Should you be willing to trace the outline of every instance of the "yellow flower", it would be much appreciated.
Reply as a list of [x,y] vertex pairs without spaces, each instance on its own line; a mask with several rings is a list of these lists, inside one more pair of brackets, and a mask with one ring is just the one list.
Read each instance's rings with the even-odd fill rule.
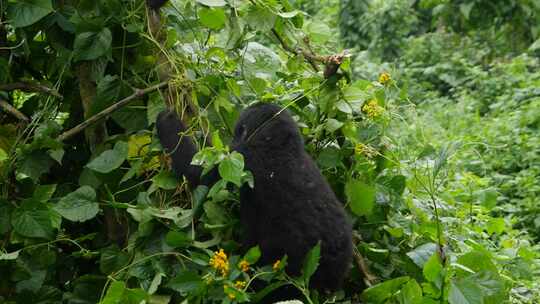
[[365,102],[363,106],[362,105],[362,110],[368,117],[372,119],[377,117],[381,115],[384,111],[384,110],[378,103],[375,99],[372,99],[366,102]]
[[362,143],[357,143],[354,148],[355,154],[360,155],[364,155],[369,158],[370,158],[376,155],[377,153],[377,152],[373,147],[366,145]]
[[391,81],[391,77],[389,73],[385,72],[384,72],[380,74],[378,81],[383,85],[387,85]]
[[234,287],[238,289],[242,289],[246,286],[246,282],[244,281],[236,281],[234,285]]
[[273,269],[274,271],[278,271],[280,266],[281,261],[278,259],[273,265]]
[[243,272],[247,272],[249,269],[250,264],[245,260],[242,260],[238,265],[239,269]]
[[365,145],[361,143],[357,143],[354,148],[355,152],[355,154],[361,155],[359,154],[364,154],[366,150],[366,146]]
[[229,269],[229,264],[227,256],[223,249],[219,249],[221,250],[214,252],[214,255],[210,258],[209,265],[221,273],[222,276],[224,276],[228,273]]
[[230,300],[234,300],[236,297],[236,293],[235,295],[234,291],[230,285],[226,284],[223,286],[225,294],[229,297]]

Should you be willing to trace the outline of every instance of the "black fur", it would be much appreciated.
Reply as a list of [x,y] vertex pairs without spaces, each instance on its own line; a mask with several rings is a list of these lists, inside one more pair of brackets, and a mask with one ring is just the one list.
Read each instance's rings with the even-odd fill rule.
[[[244,186],[240,190],[241,199],[240,214],[241,223],[246,227],[247,237],[243,244],[248,247],[259,245],[262,252],[261,264],[271,264],[286,254],[288,258],[287,273],[294,276],[300,275],[305,254],[321,240],[321,255],[320,264],[311,281],[313,287],[319,290],[335,290],[339,288],[349,269],[352,257],[351,227],[342,206],[310,156],[305,152],[302,137],[296,124],[288,112],[275,105],[260,103],[244,109],[236,125],[232,148],[244,155],[246,169],[252,172],[254,179],[254,189]],[[174,113],[164,112],[159,115],[157,123],[158,134],[162,144],[167,152],[172,153],[173,168],[178,175],[184,175],[194,187],[200,182],[195,175],[200,174],[200,168],[188,164],[197,149],[191,140],[185,137],[179,140],[177,133],[185,128]]]
[[168,0],[146,0],[148,6],[153,9],[156,10],[160,9]]

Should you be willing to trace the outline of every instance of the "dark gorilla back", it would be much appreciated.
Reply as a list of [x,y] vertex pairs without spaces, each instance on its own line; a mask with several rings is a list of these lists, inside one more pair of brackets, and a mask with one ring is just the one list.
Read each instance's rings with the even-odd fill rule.
[[[310,156],[305,152],[302,137],[296,124],[288,112],[275,105],[260,103],[244,109],[236,125],[232,148],[244,155],[246,169],[252,172],[254,179],[254,189],[243,185],[241,192],[240,220],[247,233],[244,245],[248,247],[259,244],[262,254],[261,263],[270,264],[287,254],[288,258],[287,273],[294,276],[300,274],[304,257],[311,248],[321,241],[321,257],[319,266],[311,281],[312,287],[322,290],[335,290],[340,287],[349,269],[352,257],[351,227],[342,206]],[[193,186],[197,186],[198,180],[194,175],[200,174],[200,168],[189,165],[196,148],[190,138],[180,140],[176,131],[185,129],[176,116],[169,113],[161,113],[157,121],[158,135],[166,151],[172,153],[173,167],[177,175],[185,175]],[[209,173],[215,180],[217,174]]]

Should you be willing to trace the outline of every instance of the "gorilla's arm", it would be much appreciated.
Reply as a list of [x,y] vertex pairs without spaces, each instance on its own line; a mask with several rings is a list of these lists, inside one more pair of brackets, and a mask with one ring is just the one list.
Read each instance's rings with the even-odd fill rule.
[[172,161],[172,169],[179,178],[185,176],[192,188],[196,188],[200,184],[210,186],[218,180],[219,174],[216,168],[212,170],[201,179],[202,167],[191,164],[192,158],[198,151],[196,146],[191,137],[185,135],[181,136],[180,134],[186,131],[186,127],[174,111],[165,110],[158,115],[156,123],[157,131],[161,144],[166,152],[170,154]]

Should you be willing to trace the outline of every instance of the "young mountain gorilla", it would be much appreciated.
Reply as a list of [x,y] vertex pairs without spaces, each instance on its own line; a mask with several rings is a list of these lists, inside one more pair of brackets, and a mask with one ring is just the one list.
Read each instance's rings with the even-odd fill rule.
[[[304,258],[311,248],[321,241],[321,255],[319,267],[311,280],[311,286],[321,291],[331,291],[339,288],[350,267],[352,255],[351,227],[342,206],[310,156],[305,152],[303,140],[296,124],[288,112],[273,104],[258,103],[245,109],[237,122],[231,148],[244,156],[246,169],[252,172],[254,179],[254,188],[244,185],[240,191],[240,220],[247,233],[243,246],[251,247],[259,244],[262,253],[261,264],[270,264],[287,254],[288,258],[287,274],[294,276],[300,275]],[[197,150],[191,138],[177,135],[186,129],[175,112],[164,111],[158,116],[157,123],[158,135],[162,145],[172,158],[173,169],[177,175],[186,177],[193,188],[202,183],[209,185],[217,180],[216,169],[201,180],[201,168],[190,164],[193,156]]]

